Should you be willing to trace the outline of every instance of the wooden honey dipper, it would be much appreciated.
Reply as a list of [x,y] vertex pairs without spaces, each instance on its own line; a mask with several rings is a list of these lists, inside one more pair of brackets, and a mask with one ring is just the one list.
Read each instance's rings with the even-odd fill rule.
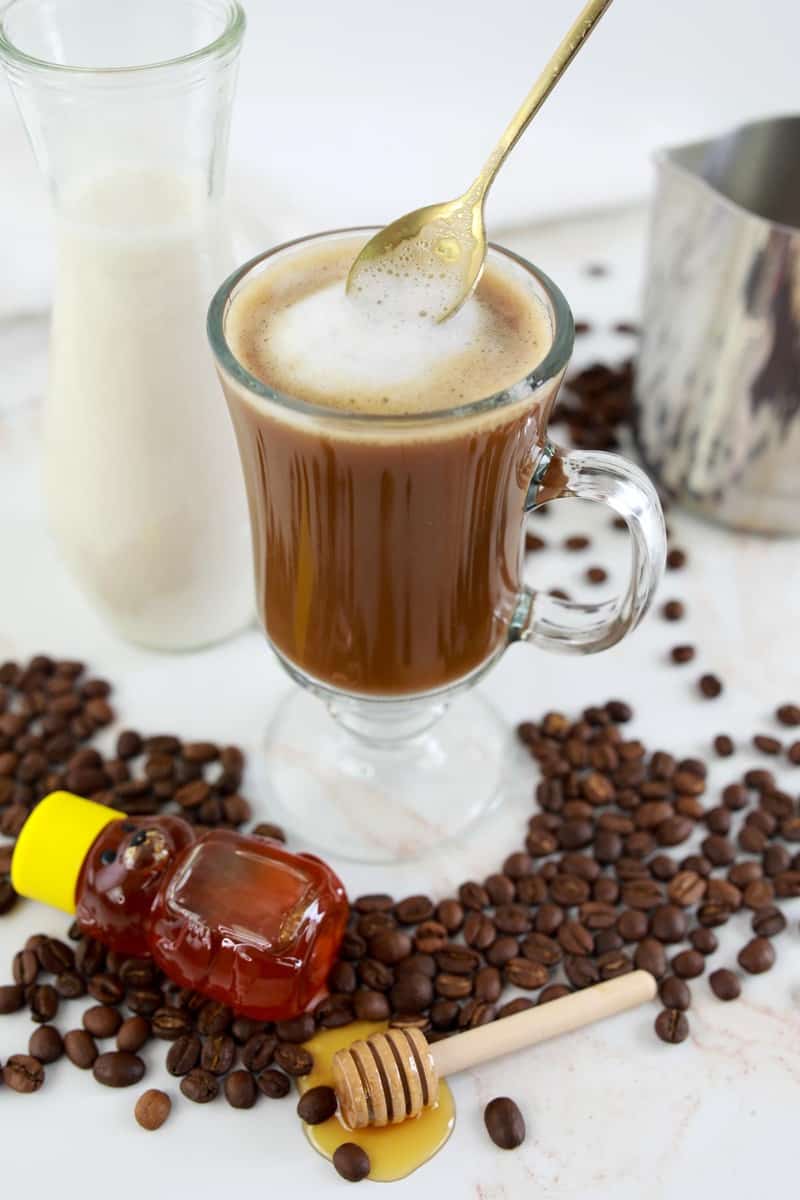
[[351,1129],[392,1124],[413,1117],[436,1102],[440,1078],[566,1033],[652,1000],[656,993],[656,981],[648,972],[639,970],[431,1045],[420,1030],[412,1028],[390,1028],[337,1052],[333,1060],[334,1085],[343,1122]]

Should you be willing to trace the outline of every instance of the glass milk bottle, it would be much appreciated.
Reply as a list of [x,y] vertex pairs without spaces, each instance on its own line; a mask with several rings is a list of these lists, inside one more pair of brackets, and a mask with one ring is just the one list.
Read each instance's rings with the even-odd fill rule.
[[230,635],[250,621],[253,603],[248,524],[235,443],[205,343],[205,317],[209,296],[234,263],[222,206],[228,130],[245,15],[234,0],[136,0],[135,5],[89,0],[13,0],[0,9],[0,54],[39,163],[50,184],[55,210],[56,268],[44,441],[45,480],[50,520],[61,550],[84,591],[124,637],[153,647],[174,650],[200,646]]

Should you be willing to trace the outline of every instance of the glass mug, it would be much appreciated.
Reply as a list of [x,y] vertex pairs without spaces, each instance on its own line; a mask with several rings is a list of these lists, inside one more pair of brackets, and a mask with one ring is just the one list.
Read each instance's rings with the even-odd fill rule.
[[[544,649],[585,654],[610,647],[637,625],[647,608],[664,568],[665,528],[656,492],[642,471],[612,453],[562,450],[547,441],[547,423],[574,344],[573,316],[561,292],[541,271],[511,252],[492,245],[489,260],[545,313],[552,333],[548,351],[535,368],[510,388],[459,408],[411,415],[358,414],[283,395],[251,375],[234,357],[225,334],[232,299],[256,278],[337,239],[367,239],[372,229],[324,233],[280,246],[252,259],[222,283],[209,308],[208,333],[237,437],[248,492],[259,614],[271,648],[300,689],[280,708],[268,732],[264,763],[274,811],[293,832],[329,852],[367,862],[412,858],[465,829],[502,798],[509,732],[471,688],[511,642],[528,641]],[[631,578],[625,595],[598,603],[577,603],[533,590],[521,582],[526,513],[560,496],[598,500],[623,517],[632,536]]]

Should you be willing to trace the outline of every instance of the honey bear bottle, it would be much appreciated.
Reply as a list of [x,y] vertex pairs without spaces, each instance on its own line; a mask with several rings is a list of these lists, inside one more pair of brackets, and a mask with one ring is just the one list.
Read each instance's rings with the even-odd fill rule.
[[309,853],[293,854],[275,841],[225,830],[214,830],[197,837],[191,825],[178,816],[130,817],[63,791],[50,794],[33,811],[19,835],[10,868],[15,891],[75,915],[84,934],[125,955],[150,956],[171,980],[230,1006],[237,1012],[257,1020],[283,1020],[301,1013],[321,994],[340,945],[348,915],[347,897],[339,879],[325,863]]

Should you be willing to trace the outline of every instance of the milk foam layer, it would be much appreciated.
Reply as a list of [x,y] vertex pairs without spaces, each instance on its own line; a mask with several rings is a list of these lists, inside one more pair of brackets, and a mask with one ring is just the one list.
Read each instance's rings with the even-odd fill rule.
[[552,339],[549,321],[541,303],[500,267],[490,262],[475,294],[456,315],[438,325],[425,307],[426,284],[421,280],[418,298],[407,285],[396,298],[389,279],[383,292],[369,297],[347,295],[344,286],[349,267],[362,242],[349,240],[300,252],[256,277],[234,300],[225,331],[233,353],[251,374],[283,394],[328,407],[386,415],[436,411],[481,399],[521,381],[545,355]]

